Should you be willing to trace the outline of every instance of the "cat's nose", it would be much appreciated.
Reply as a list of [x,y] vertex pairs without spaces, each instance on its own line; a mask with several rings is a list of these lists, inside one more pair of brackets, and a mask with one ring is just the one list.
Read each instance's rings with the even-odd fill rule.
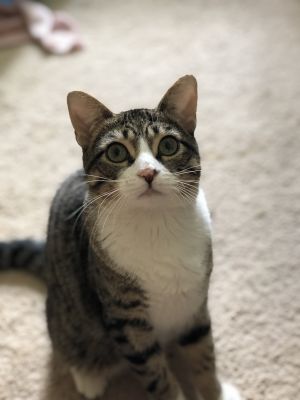
[[147,183],[150,184],[154,179],[154,178],[158,173],[158,171],[154,169],[150,168],[146,168],[141,170],[136,174],[140,177],[144,178]]

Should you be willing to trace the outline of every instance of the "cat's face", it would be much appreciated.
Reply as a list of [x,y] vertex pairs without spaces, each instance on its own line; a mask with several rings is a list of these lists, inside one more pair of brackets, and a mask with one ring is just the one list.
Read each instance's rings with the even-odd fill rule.
[[157,111],[143,110],[134,110],[114,117],[105,125],[105,131],[96,136],[95,143],[91,147],[89,157],[87,173],[92,176],[87,179],[90,183],[91,192],[95,195],[107,194],[107,200],[122,197],[127,200],[127,204],[136,207],[177,206],[183,205],[196,196],[198,189],[198,182],[200,174],[198,147],[193,136],[185,132]]
[[[196,97],[195,92],[196,88],[194,79],[190,77],[184,77],[175,84],[166,94],[157,109],[151,110],[142,109],[129,111],[119,114],[112,114],[100,103],[94,104],[98,118],[94,118],[90,124],[88,136],[85,126],[79,126],[78,121],[74,122],[74,114],[70,111],[72,121],[76,131],[77,139],[83,148],[83,154],[84,166],[90,190],[90,198],[96,204],[106,205],[119,202],[124,206],[136,209],[140,207],[147,208],[181,207],[190,204],[197,196],[200,173],[200,159],[197,145],[193,133],[195,125]],[[168,108],[170,97],[172,98],[171,111],[175,114],[177,110],[174,98],[181,102],[181,108],[177,105],[183,115],[173,115]],[[187,93],[182,90],[185,82]],[[99,119],[99,112],[106,116]],[[89,102],[97,100],[88,97]],[[87,104],[86,108],[91,108],[91,104]]]

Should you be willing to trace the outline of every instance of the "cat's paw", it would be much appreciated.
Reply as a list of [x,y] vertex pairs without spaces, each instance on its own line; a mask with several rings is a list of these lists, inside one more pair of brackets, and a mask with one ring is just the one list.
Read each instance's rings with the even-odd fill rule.
[[222,383],[222,393],[221,400],[241,400],[241,397],[237,389],[232,385],[228,383]]
[[180,390],[178,394],[177,395],[176,400],[186,400],[186,398],[181,390]]
[[78,392],[86,398],[90,400],[93,400],[102,396],[106,388],[107,384],[107,377],[101,376],[101,372],[97,374],[93,372],[89,373],[89,372],[82,371],[75,368],[71,368],[71,372],[73,377],[74,382]]

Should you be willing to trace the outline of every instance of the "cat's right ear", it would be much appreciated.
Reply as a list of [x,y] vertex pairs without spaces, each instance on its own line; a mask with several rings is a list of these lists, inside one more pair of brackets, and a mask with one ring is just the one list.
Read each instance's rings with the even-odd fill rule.
[[79,144],[82,148],[87,148],[91,137],[91,132],[93,127],[96,123],[100,123],[106,119],[112,117],[113,113],[97,100],[91,96],[83,92],[79,91],[73,91],[68,94],[67,99],[68,108],[71,121],[75,131],[76,139]]
[[158,110],[163,112],[173,119],[183,128],[188,132],[193,135],[196,125],[197,94],[197,82],[194,76],[190,75],[186,75],[181,78],[175,82],[175,83],[167,92],[159,104]]

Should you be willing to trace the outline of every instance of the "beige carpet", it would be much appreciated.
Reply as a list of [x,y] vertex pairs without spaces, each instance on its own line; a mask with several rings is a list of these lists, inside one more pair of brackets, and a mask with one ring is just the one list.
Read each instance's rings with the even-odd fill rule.
[[[28,236],[40,237],[44,235],[50,201],[59,182],[80,164],[80,150],[74,139],[66,108],[66,92],[76,89],[85,90],[98,97],[115,111],[138,106],[155,106],[166,89],[180,76],[187,73],[195,73],[199,83],[198,138],[202,151],[204,172],[203,183],[214,218],[215,264],[210,300],[221,374],[239,387],[245,400],[297,400],[300,395],[300,198],[300,2],[296,0],[191,1],[173,0],[77,1],[59,3],[78,19],[87,44],[86,51],[62,58],[45,55],[37,47],[29,46],[0,52],[0,240]],[[0,275],[0,400],[74,400],[78,398],[68,375],[53,358],[46,331],[44,315],[44,292],[41,285],[29,277],[9,273]],[[113,383],[107,400],[133,400],[132,387],[125,378],[121,383]]]

